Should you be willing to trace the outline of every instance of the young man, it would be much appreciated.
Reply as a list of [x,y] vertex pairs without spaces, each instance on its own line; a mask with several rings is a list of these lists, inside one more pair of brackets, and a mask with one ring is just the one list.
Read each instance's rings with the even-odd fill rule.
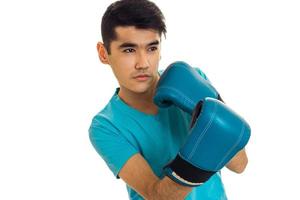
[[[103,42],[97,44],[98,55],[102,63],[110,66],[120,86],[116,90],[108,104],[93,118],[89,131],[92,144],[117,178],[121,178],[126,183],[130,199],[206,199],[227,199],[219,172],[214,175],[201,186],[189,187],[176,183],[163,173],[163,167],[175,158],[188,133],[191,116],[175,106],[163,109],[156,106],[153,102],[156,86],[160,77],[158,70],[161,46],[161,36],[166,34],[166,28],[163,15],[155,4],[146,0],[122,0],[109,5],[103,17],[101,26]],[[244,170],[247,164],[247,156],[243,149],[226,165],[230,170],[240,173]],[[205,78],[204,73],[197,69],[201,75]]]

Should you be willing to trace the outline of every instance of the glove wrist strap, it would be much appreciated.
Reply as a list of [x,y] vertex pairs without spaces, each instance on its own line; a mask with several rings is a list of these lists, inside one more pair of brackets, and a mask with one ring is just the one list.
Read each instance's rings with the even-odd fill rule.
[[190,186],[197,186],[202,184],[208,180],[215,172],[213,171],[206,171],[194,166],[185,160],[181,158],[179,154],[178,154],[174,160],[166,166],[164,168],[166,173],[172,180],[176,179],[176,182],[178,182],[183,185]]

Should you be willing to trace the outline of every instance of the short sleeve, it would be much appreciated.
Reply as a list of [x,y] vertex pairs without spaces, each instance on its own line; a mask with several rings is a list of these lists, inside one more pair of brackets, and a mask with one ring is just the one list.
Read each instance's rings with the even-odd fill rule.
[[119,178],[118,174],[128,159],[139,151],[127,140],[122,135],[110,122],[103,118],[94,118],[91,125],[89,129],[89,134],[90,140],[93,146],[98,153],[104,160],[110,169],[117,178]]

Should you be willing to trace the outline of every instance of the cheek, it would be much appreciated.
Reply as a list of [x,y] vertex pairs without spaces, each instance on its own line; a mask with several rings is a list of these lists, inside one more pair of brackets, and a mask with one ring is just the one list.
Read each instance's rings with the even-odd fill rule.
[[156,56],[152,57],[149,61],[150,61],[150,65],[153,72],[157,71],[158,69],[160,58],[159,54],[158,56]]
[[114,73],[119,82],[123,84],[127,84],[129,78],[130,79],[131,77],[133,68],[131,63],[130,62],[126,62],[126,60],[121,59],[120,58],[116,64],[115,62],[114,69]]
[[159,64],[158,63],[160,60],[160,56],[161,58],[160,52],[158,52],[150,56],[150,58],[151,64],[155,66]]

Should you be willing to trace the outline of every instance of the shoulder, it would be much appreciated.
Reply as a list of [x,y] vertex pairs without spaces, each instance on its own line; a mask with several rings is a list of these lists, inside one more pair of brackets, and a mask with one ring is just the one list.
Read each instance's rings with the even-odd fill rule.
[[100,112],[93,117],[92,120],[90,127],[93,128],[99,128],[103,127],[101,128],[111,127],[113,125],[109,117],[110,116],[105,115],[105,113],[103,113],[102,111]]
[[96,138],[101,137],[105,138],[106,137],[110,137],[119,135],[119,132],[118,127],[116,124],[116,112],[117,112],[114,107],[110,101],[106,106],[93,117],[90,124],[89,131],[90,139],[93,140]]
[[117,129],[116,123],[117,125],[118,121],[122,121],[121,116],[122,112],[118,109],[120,109],[117,100],[117,96],[115,92],[114,94],[108,103],[93,117],[91,123],[90,127],[93,128],[105,128],[110,130],[111,129],[116,130],[114,129]]

